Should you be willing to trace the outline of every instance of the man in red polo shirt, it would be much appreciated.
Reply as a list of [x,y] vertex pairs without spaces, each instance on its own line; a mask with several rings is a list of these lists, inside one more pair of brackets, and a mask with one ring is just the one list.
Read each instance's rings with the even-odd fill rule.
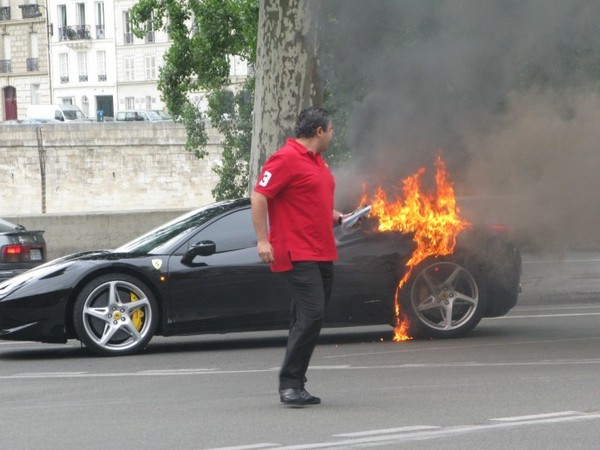
[[334,133],[330,114],[322,108],[311,107],[301,111],[296,124],[295,139],[288,139],[284,146],[271,156],[264,165],[251,197],[253,222],[258,242],[257,249],[262,262],[269,263],[272,271],[281,273],[289,285],[292,297],[289,337],[285,356],[279,375],[279,391],[281,403],[292,405],[318,404],[321,400],[305,391],[306,372],[321,329],[327,302],[330,296],[333,282],[333,261],[337,259],[337,250],[332,228],[341,222],[342,214],[333,208],[335,182],[330,170],[320,154],[327,149]]

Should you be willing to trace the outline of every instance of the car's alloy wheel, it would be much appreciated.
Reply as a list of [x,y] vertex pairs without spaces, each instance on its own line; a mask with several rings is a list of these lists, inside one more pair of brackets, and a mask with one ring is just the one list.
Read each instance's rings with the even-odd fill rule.
[[454,337],[461,336],[475,327],[481,319],[485,308],[485,298],[481,296],[481,284],[465,266],[453,261],[430,261],[418,267],[403,295],[409,297],[408,303],[411,326],[411,334],[423,337]]
[[158,322],[158,310],[156,300],[146,285],[136,278],[122,274],[102,275],[88,284],[80,293],[75,303],[74,310],[74,326],[79,340],[93,352],[103,355],[124,355],[134,353],[144,348],[155,333]]

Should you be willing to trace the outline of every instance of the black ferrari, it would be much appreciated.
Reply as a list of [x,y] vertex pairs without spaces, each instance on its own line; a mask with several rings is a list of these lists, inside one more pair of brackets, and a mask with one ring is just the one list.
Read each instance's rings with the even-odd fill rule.
[[[282,279],[258,259],[249,199],[239,199],[212,204],[190,212],[116,249],[73,254],[46,263],[0,284],[0,339],[61,343],[78,338],[89,350],[101,355],[124,355],[142,351],[154,335],[165,336],[257,330],[287,329],[289,321],[289,294]],[[473,329],[482,318],[504,315],[517,303],[521,270],[520,253],[499,228],[473,227],[460,234],[455,252],[449,256],[426,259],[417,267],[399,295],[402,310],[410,322],[409,334],[414,337],[459,337]],[[350,232],[336,229],[340,261],[335,262],[335,280],[332,297],[327,309],[326,326],[345,326],[373,324],[395,324],[394,297],[398,282],[406,270],[405,265],[414,247],[411,236],[393,232],[377,232],[376,219],[368,219]]]

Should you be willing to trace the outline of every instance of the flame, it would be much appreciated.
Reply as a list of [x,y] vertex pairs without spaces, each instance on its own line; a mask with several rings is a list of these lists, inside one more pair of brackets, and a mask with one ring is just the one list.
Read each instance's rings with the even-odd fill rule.
[[[449,175],[445,163],[439,155],[435,162],[436,171],[435,180],[436,188],[434,193],[422,192],[421,180],[426,168],[421,168],[414,174],[403,180],[402,192],[403,196],[390,203],[384,190],[380,187],[376,189],[374,197],[370,202],[372,207],[369,217],[377,217],[379,224],[378,231],[398,231],[404,233],[413,233],[413,240],[416,244],[415,249],[406,263],[407,270],[397,286],[394,300],[396,321],[394,332],[394,341],[412,340],[408,333],[410,323],[407,315],[402,312],[400,304],[400,293],[403,287],[410,278],[415,267],[427,257],[452,254],[456,244],[456,238],[461,231],[470,226],[468,222],[460,218],[460,211],[456,204],[453,184],[449,180]],[[367,194],[363,194],[361,204],[369,203]]]

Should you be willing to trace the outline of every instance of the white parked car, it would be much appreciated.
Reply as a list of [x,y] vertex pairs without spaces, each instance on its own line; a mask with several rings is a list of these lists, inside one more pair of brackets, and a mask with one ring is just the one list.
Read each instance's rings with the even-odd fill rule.
[[118,111],[115,117],[115,121],[161,121],[163,120],[159,114],[152,110],[127,110],[123,111]]

